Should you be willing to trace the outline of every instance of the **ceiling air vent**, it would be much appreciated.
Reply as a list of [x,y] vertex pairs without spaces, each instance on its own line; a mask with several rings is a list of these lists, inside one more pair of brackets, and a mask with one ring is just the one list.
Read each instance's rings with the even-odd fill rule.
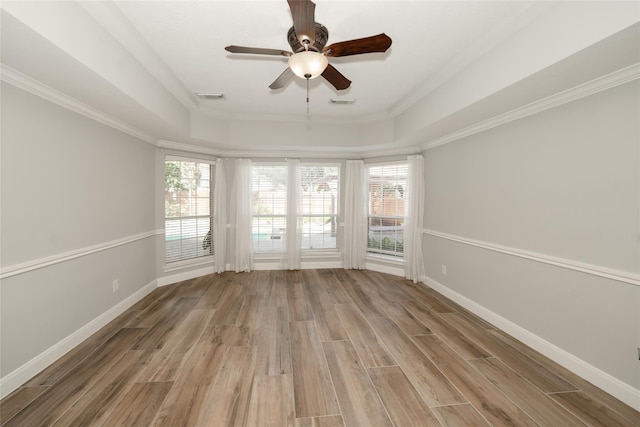
[[331,98],[330,101],[331,104],[343,105],[347,105],[355,103],[356,99],[346,98]]
[[196,92],[196,94],[199,98],[209,100],[219,100],[224,99],[224,94],[222,93],[218,93],[200,92]]

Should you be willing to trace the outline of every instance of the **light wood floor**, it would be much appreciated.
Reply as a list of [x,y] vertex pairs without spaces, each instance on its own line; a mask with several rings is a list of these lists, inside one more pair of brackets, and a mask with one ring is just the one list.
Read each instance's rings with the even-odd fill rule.
[[530,349],[430,289],[396,277],[373,272],[333,269],[323,270],[253,272],[207,276],[158,289],[1,402],[2,426],[258,426],[262,427],[415,426],[640,426],[640,414]]

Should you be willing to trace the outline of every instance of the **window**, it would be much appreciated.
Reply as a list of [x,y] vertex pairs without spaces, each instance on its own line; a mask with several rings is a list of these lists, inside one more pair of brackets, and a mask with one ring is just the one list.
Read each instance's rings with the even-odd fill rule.
[[167,157],[165,164],[165,262],[169,263],[213,255],[213,240],[211,235],[212,225],[213,182],[215,165],[205,161]]
[[302,189],[302,201],[300,205],[300,213],[303,236],[302,237],[302,249],[308,250],[323,249],[337,249],[337,224],[339,177],[339,166],[316,166],[302,165],[300,170]]
[[[308,250],[337,249],[337,234],[339,171],[339,165],[300,165],[301,190],[298,205],[298,218],[302,230],[301,249]],[[253,250],[257,252],[281,252],[286,233],[287,193],[287,166],[283,164],[253,164],[252,170],[253,214],[252,224]]]
[[253,164],[252,170],[253,215],[252,226],[253,248],[254,252],[282,251],[286,228],[286,189],[287,173],[286,166],[282,164],[260,165]]
[[397,257],[403,257],[403,226],[406,214],[407,201],[405,197],[407,180],[408,166],[406,162],[396,164],[372,165],[367,167],[368,173],[368,237],[367,252],[372,253]]

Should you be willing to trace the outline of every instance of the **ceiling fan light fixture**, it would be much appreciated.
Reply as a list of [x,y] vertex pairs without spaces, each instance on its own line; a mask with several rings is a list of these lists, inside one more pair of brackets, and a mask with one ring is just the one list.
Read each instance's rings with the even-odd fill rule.
[[312,79],[316,78],[322,74],[328,65],[328,60],[326,56],[320,53],[312,51],[304,51],[292,55],[289,59],[288,64],[294,74],[303,79]]

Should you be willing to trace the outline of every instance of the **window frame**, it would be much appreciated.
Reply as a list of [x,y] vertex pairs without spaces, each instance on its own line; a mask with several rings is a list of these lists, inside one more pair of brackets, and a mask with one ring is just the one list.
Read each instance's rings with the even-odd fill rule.
[[[252,201],[251,213],[252,221],[252,250],[254,254],[267,257],[271,255],[279,254],[282,249],[260,250],[256,248],[256,241],[253,231],[255,227],[254,222],[254,218],[281,218],[284,225],[284,232],[280,234],[273,233],[273,228],[270,237],[271,240],[279,240],[283,242],[286,236],[286,191],[287,187],[285,185],[284,214],[271,214],[267,215],[259,214],[255,215],[255,206]],[[252,174],[251,178],[252,184],[252,198],[256,191],[253,187],[254,181],[254,171],[256,167],[272,166],[275,167],[285,167],[285,177],[286,175],[286,162],[275,161],[257,162],[252,161],[251,168]]]
[[[337,169],[336,198],[335,202],[336,206],[336,214],[316,214],[298,213],[297,217],[299,220],[305,217],[333,217],[336,225],[336,244],[334,248],[300,248],[302,255],[306,257],[334,255],[340,253],[341,249],[340,228],[340,201],[342,173],[342,165],[338,162],[324,162],[313,160],[305,161],[300,159],[300,169],[310,167],[332,167]],[[252,205],[252,231],[254,228],[254,218],[281,218],[282,222],[285,226],[285,230],[278,236],[280,241],[284,241],[287,232],[286,227],[287,220],[286,209],[286,195],[288,184],[286,182],[285,191],[285,205],[284,209],[285,213],[281,215],[276,215],[272,214],[266,215],[255,214],[255,205]],[[280,255],[281,249],[265,250],[259,250],[256,246],[256,241],[252,234],[252,247],[254,254],[261,258],[267,258]],[[255,167],[272,166],[276,166],[285,167],[286,174],[287,163],[283,161],[254,161],[252,164],[252,186],[255,181],[253,173]],[[256,190],[252,187],[252,193],[255,194]],[[303,201],[301,189],[301,198],[299,202]]]
[[[408,161],[405,159],[401,160],[371,163],[365,164],[367,181],[366,187],[367,195],[367,241],[366,248],[367,256],[386,259],[400,262],[404,262],[404,250],[401,252],[382,249],[382,240],[380,243],[380,249],[373,248],[368,245],[371,238],[371,228],[372,220],[379,220],[382,224],[382,220],[402,221],[401,225],[395,225],[400,228],[393,233],[397,235],[398,231],[404,232],[404,224],[407,219],[407,200]],[[371,196],[371,169],[378,167],[383,168],[387,166],[396,166],[394,167],[404,166],[407,170],[407,176],[405,176],[402,200],[403,204],[404,215],[372,215],[373,202]],[[404,244],[404,236],[401,243]],[[384,194],[381,199],[384,200]]]
[[341,241],[340,210],[341,206],[340,201],[341,193],[342,171],[342,164],[338,162],[327,162],[311,161],[305,162],[301,161],[300,168],[307,167],[337,167],[336,198],[335,214],[298,214],[298,218],[311,217],[334,217],[336,228],[335,234],[336,244],[334,248],[301,248],[302,254],[306,256],[311,255],[321,255],[335,254],[341,252]]
[[[198,220],[208,219],[209,231],[213,232],[213,226],[214,214],[213,210],[215,181],[215,167],[216,159],[196,157],[192,157],[170,154],[165,154],[163,161],[163,175],[165,179],[163,187],[165,192],[165,205],[163,209],[164,253],[164,261],[165,271],[168,271],[185,266],[209,263],[213,260],[215,248],[213,242],[213,235],[210,236],[210,244],[208,253],[198,255],[201,246],[206,236],[198,236],[196,227],[196,256],[183,256],[173,260],[169,260],[167,256],[168,252],[168,247],[167,243],[168,231],[167,223],[170,221],[195,220],[197,225]],[[167,216],[166,194],[167,190],[166,181],[166,168],[168,162],[189,162],[197,164],[209,165],[209,179],[205,181],[208,182],[209,192],[208,215],[202,215],[197,214],[184,216],[172,217]],[[181,231],[179,239],[185,240]]]

